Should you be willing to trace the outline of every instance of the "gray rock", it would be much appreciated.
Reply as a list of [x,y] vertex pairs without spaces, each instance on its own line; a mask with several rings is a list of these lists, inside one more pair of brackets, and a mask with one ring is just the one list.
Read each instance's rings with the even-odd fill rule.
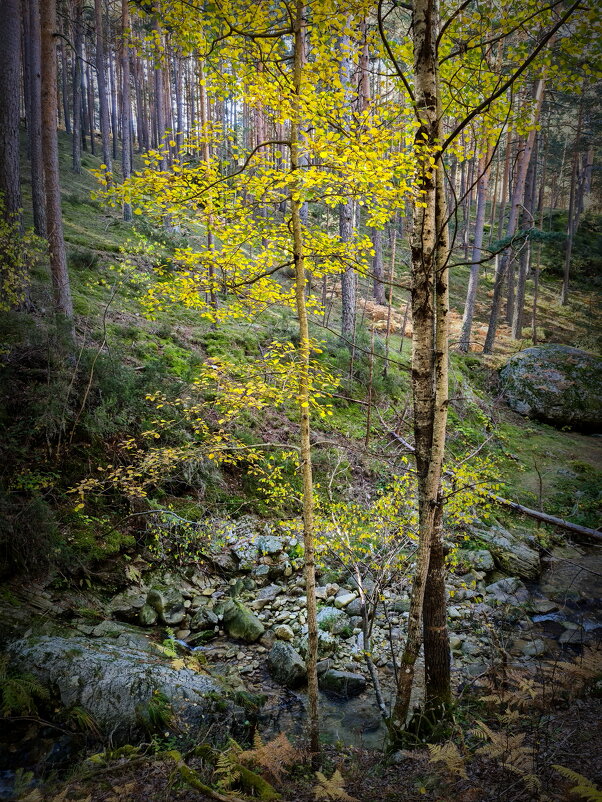
[[472,529],[473,533],[480,539],[486,542],[496,565],[503,571],[511,575],[527,579],[534,579],[538,577],[540,572],[540,558],[539,551],[533,548],[525,542],[525,536],[519,531],[511,532],[498,525],[488,528]]
[[318,626],[320,630],[334,634],[340,634],[350,627],[349,618],[345,612],[334,607],[327,606],[318,611],[317,618]]
[[363,675],[334,669],[329,669],[319,676],[319,686],[322,690],[346,699],[359,695],[366,689],[366,680]]
[[261,535],[256,542],[257,550],[261,554],[273,556],[272,555],[280,554],[284,549],[284,544],[282,539],[276,536],[270,535]]
[[158,618],[158,614],[156,610],[148,604],[144,604],[140,610],[138,618],[139,622],[142,626],[152,626],[156,623]]
[[558,426],[569,426],[586,431],[602,431],[602,359],[579,349],[563,345],[544,345],[526,349],[510,358],[500,373],[504,394],[511,408],[521,414],[541,419]]
[[281,624],[274,628],[274,633],[277,639],[287,641],[292,641],[294,637],[294,633],[290,626],[285,624]]
[[357,594],[354,592],[339,592],[334,600],[335,607],[339,609],[343,609],[355,599],[357,598]]
[[303,684],[306,678],[306,668],[303,660],[297,651],[293,648],[291,644],[281,640],[275,642],[270,651],[268,657],[268,669],[270,674],[275,681],[284,686],[290,688],[296,688]]
[[231,637],[243,640],[249,643],[256,641],[266,631],[264,626],[257,616],[241,603],[230,601],[230,603],[225,605],[223,609],[223,621],[224,627]]
[[270,584],[260,589],[257,594],[257,598],[263,600],[274,600],[277,596],[283,592],[283,587],[279,585],[275,584]]
[[108,612],[119,617],[127,620],[131,620],[135,618],[145,603],[146,599],[146,591],[138,587],[132,587],[118,594],[112,598],[107,607]]
[[529,592],[523,583],[517,577],[506,577],[485,587],[487,595],[500,604],[506,604],[515,605],[525,603],[529,598]]
[[[318,658],[324,658],[332,656],[336,653],[339,645],[338,639],[333,635],[320,629],[318,632]],[[301,640],[299,646],[300,652],[304,657],[307,653],[307,634]]]
[[165,625],[172,626],[181,623],[185,617],[186,613],[183,596],[180,591],[175,588],[169,587],[155,587],[149,591],[146,599],[146,603],[156,610],[159,618]]
[[223,690],[213,679],[188,669],[175,669],[157,653],[150,660],[148,651],[104,639],[91,640],[81,637],[68,638],[47,636],[20,640],[10,645],[9,650],[18,668],[32,673],[57,696],[65,707],[79,706],[92,716],[103,733],[108,734],[116,741],[126,740],[141,729],[140,721],[143,710],[156,692],[162,693],[169,701],[176,718],[176,725],[206,728],[209,723],[204,717],[210,709],[210,701],[205,698],[208,693],[219,693]]
[[218,622],[218,617],[212,610],[204,606],[197,611],[190,623],[190,627],[192,631],[201,631],[213,629]]
[[493,570],[495,566],[494,560],[492,555],[488,550],[482,549],[478,550],[458,549],[455,554],[459,562],[463,565],[467,565],[481,571],[489,572]]
[[353,617],[357,616],[361,616],[362,603],[360,598],[355,598],[344,608],[347,615]]
[[544,641],[539,638],[531,640],[525,640],[519,639],[515,640],[512,646],[512,651],[517,652],[528,657],[533,657],[540,656],[544,653],[546,649]]

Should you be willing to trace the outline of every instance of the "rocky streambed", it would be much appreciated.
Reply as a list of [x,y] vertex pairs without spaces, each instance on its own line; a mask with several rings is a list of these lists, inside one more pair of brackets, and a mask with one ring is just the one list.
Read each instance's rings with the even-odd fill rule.
[[[295,537],[275,534],[260,521],[246,520],[232,526],[226,546],[210,566],[195,566],[180,572],[140,567],[139,580],[107,599],[96,598],[91,610],[67,605],[48,590],[38,589],[24,605],[4,604],[1,619],[6,647],[16,669],[34,674],[65,708],[84,710],[100,733],[119,744],[145,736],[159,723],[179,733],[191,732],[200,740],[225,730],[239,732],[249,725],[249,698],[263,697],[256,713],[259,726],[266,731],[301,731],[305,717],[305,652],[307,644],[304,582]],[[448,580],[450,638],[453,674],[457,684],[480,676],[503,649],[514,662],[525,663],[598,639],[602,633],[602,618],[597,602],[602,596],[602,548],[564,545],[543,551],[526,532],[490,526],[474,528],[472,535],[479,548],[458,550]],[[317,593],[319,605],[319,680],[322,697],[322,726],[325,737],[343,742],[377,746],[385,735],[365,663],[361,605],[356,580],[343,571],[323,570]],[[409,587],[404,580],[385,590],[374,621],[370,650],[387,701],[395,687],[395,652],[405,634],[409,607]],[[374,578],[365,576],[364,587],[369,593]],[[39,615],[27,618],[36,607]]]

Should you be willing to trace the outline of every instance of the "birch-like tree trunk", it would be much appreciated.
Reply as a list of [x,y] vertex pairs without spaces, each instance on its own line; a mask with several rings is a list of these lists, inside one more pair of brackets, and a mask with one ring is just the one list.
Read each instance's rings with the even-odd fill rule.
[[[313,486],[310,432],[310,408],[309,404],[310,384],[309,366],[310,358],[310,342],[305,293],[306,279],[301,208],[296,181],[292,187],[290,199],[293,235],[293,254],[295,266],[295,296],[300,338],[299,349],[299,374],[298,399],[300,414],[300,452],[303,486],[304,563],[305,571],[308,637],[307,662],[310,745],[313,762],[316,763],[320,752],[317,667],[318,639],[315,568]],[[302,139],[299,115],[303,75],[305,8],[303,0],[296,0],[294,23],[294,58],[293,81],[296,102],[291,127],[291,169],[293,176],[298,176],[301,163],[300,150]]]
[[[130,64],[129,41],[129,17],[128,0],[122,0],[121,9],[121,71],[122,77],[121,108],[122,148],[122,168],[124,181],[129,178],[132,170],[131,153],[131,111],[130,88]],[[128,221],[132,219],[132,211],[130,203],[126,202],[123,205],[123,212],[124,220]]]
[[104,30],[102,8],[102,0],[94,0],[96,44],[96,64],[99,106],[99,115],[101,138],[102,159],[107,168],[107,172],[111,172],[112,168],[111,160],[112,160],[110,136],[109,106],[106,81]]

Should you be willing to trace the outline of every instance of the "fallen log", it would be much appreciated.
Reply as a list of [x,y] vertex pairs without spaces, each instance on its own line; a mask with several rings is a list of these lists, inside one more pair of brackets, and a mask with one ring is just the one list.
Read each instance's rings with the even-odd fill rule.
[[536,520],[555,526],[562,528],[580,535],[600,540],[602,541],[602,532],[586,527],[571,522],[524,506],[518,503],[492,494],[488,494],[489,498],[502,506],[510,508]]
[[[527,516],[548,524],[564,529],[583,536],[588,537],[602,541],[602,532],[586,527],[571,522],[524,506],[516,502],[505,499],[496,495],[487,493],[486,496],[496,503],[519,512]],[[411,453],[415,453],[415,448],[406,440],[394,431],[388,430],[389,435],[404,446]],[[453,472],[449,470],[444,472],[448,476],[453,476]]]

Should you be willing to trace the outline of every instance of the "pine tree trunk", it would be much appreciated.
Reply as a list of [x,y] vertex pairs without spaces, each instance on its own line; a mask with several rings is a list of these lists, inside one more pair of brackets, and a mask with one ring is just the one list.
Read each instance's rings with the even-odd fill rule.
[[[516,178],[513,187],[511,205],[507,229],[507,238],[515,236],[520,210],[524,195],[524,190],[527,172],[535,139],[536,130],[535,126],[539,119],[544,91],[544,79],[538,79],[535,95],[535,106],[532,115],[533,126],[527,137],[518,165]],[[491,355],[494,346],[502,298],[503,285],[512,253],[511,247],[508,247],[499,260],[494,281],[494,287],[489,324],[483,352]]]
[[[129,19],[128,0],[122,0],[121,9],[122,20],[121,29],[122,40],[121,44],[122,88],[121,118],[122,136],[122,168],[124,181],[130,177],[132,169],[131,156],[131,115],[130,82],[129,29]],[[132,211],[130,203],[124,201],[123,208],[124,220],[128,221],[132,219]]]
[[29,14],[29,31],[30,39],[29,43],[30,107],[30,118],[28,122],[28,133],[31,156],[32,203],[35,233],[42,237],[46,237],[46,202],[44,186],[44,173],[42,151],[41,83],[41,54],[40,7],[37,0],[28,0]]
[[67,135],[71,135],[71,123],[69,107],[68,90],[68,83],[67,79],[68,71],[68,67],[65,47],[62,40],[59,45],[60,49],[61,73],[61,91],[65,131]]
[[0,12],[3,28],[2,45],[0,49],[0,202],[3,207],[3,213],[16,222],[20,221],[21,206],[19,148],[20,96],[19,90],[20,78],[21,28],[20,21],[20,0],[0,0]]
[[73,309],[67,265],[62,221],[56,112],[57,106],[57,81],[56,36],[57,31],[56,0],[40,0],[41,38],[42,89],[41,98],[42,120],[42,145],[46,200],[47,229],[55,310],[59,318],[65,318],[72,330]]
[[[523,245],[520,255],[512,322],[512,338],[517,340],[522,338],[526,285],[530,262],[531,252],[531,242],[529,238]],[[535,199],[537,164],[537,138],[536,136],[525,184],[525,193],[520,225],[521,231],[534,226],[533,212],[535,205]]]
[[471,265],[459,345],[459,351],[468,352],[470,345],[472,323],[477,295],[480,266],[480,261],[483,257],[482,249],[490,168],[491,148],[482,158],[479,165],[479,178],[477,188],[477,207]]
[[[309,394],[310,376],[309,371],[310,349],[309,331],[305,295],[306,280],[300,203],[294,186],[290,198],[293,234],[293,251],[295,266],[295,295],[300,337],[299,350],[299,385],[298,398],[300,411],[301,443],[300,453],[303,481],[303,511],[305,575],[306,585],[308,638],[307,660],[310,749],[312,753],[312,762],[316,765],[320,753],[317,666],[318,638],[315,573],[313,488],[310,431],[310,417]],[[296,0],[294,24],[294,59],[293,78],[296,106],[291,124],[291,172],[297,176],[301,162],[301,138],[299,114],[304,50],[304,0]]]
[[561,304],[565,305],[568,303],[569,291],[570,267],[573,243],[576,226],[576,213],[575,215],[576,199],[577,171],[579,155],[579,143],[581,135],[581,131],[583,115],[583,101],[581,97],[579,108],[579,112],[575,140],[570,183],[567,234],[564,256],[563,277],[563,282],[560,299]]
[[81,173],[82,126],[82,46],[83,42],[82,21],[82,0],[74,0],[73,4],[74,20],[74,47],[73,70],[73,127],[72,150],[72,168],[75,173]]

